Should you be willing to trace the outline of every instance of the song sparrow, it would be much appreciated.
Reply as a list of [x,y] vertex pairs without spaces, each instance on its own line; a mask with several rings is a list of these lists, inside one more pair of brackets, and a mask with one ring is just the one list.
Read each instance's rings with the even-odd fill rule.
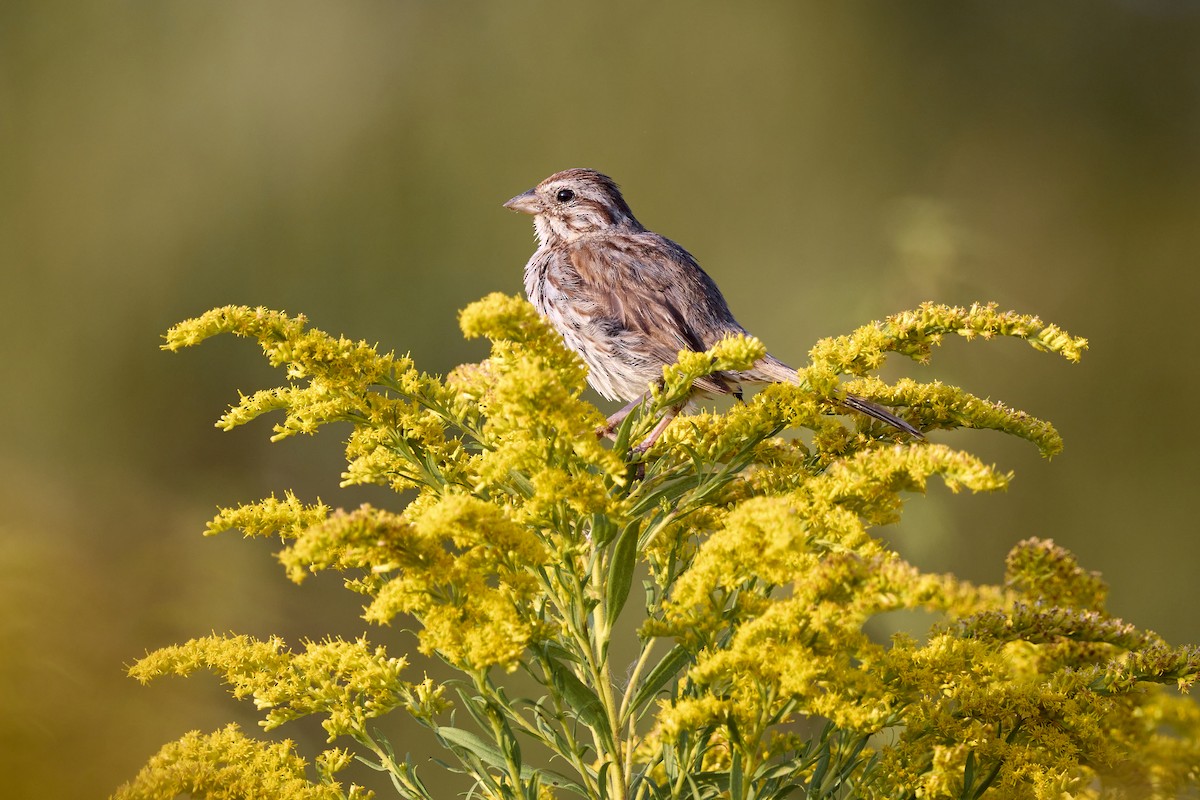
[[[571,169],[551,175],[534,188],[507,201],[504,207],[533,215],[539,246],[525,267],[524,281],[528,298],[589,366],[588,382],[606,399],[628,401],[627,405],[611,417],[600,433],[611,435],[623,419],[646,398],[650,384],[662,380],[662,367],[676,362],[679,350],[706,351],[724,337],[747,332],[734,318],[721,292],[692,256],[675,242],[648,230],[635,219],[613,179],[591,169]],[[740,398],[742,383],[798,382],[796,371],[769,354],[747,371],[719,372],[695,381],[693,394],[734,394]],[[924,438],[915,427],[869,401],[847,394],[840,399],[842,405],[887,423],[915,437]],[[671,407],[636,451],[645,452],[683,407]]]

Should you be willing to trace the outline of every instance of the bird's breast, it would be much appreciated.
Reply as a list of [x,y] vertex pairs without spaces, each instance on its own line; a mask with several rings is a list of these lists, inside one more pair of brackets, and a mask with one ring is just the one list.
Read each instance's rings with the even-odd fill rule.
[[539,252],[528,262],[525,273],[525,285],[528,298],[542,316],[546,318],[559,333],[568,347],[579,355],[588,367],[588,381],[605,399],[629,401],[642,395],[652,381],[660,379],[662,364],[644,356],[641,337],[602,312],[585,288],[581,277],[568,258],[553,252]]

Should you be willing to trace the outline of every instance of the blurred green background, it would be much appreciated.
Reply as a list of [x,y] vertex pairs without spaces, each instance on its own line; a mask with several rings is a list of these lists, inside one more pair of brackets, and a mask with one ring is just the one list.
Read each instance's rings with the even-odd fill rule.
[[[267,422],[224,434],[211,425],[236,394],[278,381],[251,343],[222,339],[177,356],[156,349],[168,325],[221,303],[259,304],[307,314],[317,327],[412,353],[423,368],[440,373],[485,351],[458,334],[455,310],[490,291],[517,292],[533,242],[530,222],[499,205],[557,169],[590,165],[616,177],[642,222],[686,245],[722,286],[739,318],[785,360],[800,364],[812,342],[928,299],[953,303],[994,300],[1089,337],[1093,348],[1078,367],[1014,343],[948,343],[929,367],[891,362],[886,374],[954,382],[1056,422],[1068,448],[1050,463],[1026,446],[983,431],[933,436],[972,449],[1018,475],[1005,495],[961,498],[935,486],[887,536],[920,567],[998,582],[1007,550],[1024,536],[1052,537],[1109,579],[1112,611],[1175,642],[1200,641],[1196,481],[1200,276],[1200,6],[1193,2],[728,3],[72,2],[9,0],[0,7],[0,252],[4,389],[0,396],[0,765],[6,796],[104,796],[169,739],[236,719],[253,731],[254,709],[226,698],[210,676],[137,686],[123,668],[146,650],[213,631],[288,636],[356,635],[358,600],[331,577],[291,586],[271,557],[278,544],[199,535],[215,508],[289,489],[345,507],[382,495],[338,489],[339,433],[270,446]],[[314,725],[285,728],[310,756],[324,737]],[[372,633],[400,653],[413,641],[400,627]],[[398,729],[397,749],[427,752],[420,738]]]

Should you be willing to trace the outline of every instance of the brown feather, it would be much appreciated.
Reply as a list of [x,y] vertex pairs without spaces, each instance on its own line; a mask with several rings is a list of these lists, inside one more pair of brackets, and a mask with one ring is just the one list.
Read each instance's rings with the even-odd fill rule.
[[[676,361],[681,350],[703,352],[727,336],[747,333],[732,314],[720,290],[689,253],[675,242],[645,229],[633,215],[613,179],[592,170],[574,169],[554,174],[533,189],[508,201],[507,206],[534,214],[539,246],[525,268],[525,287],[530,300],[589,366],[589,383],[608,400],[635,401],[662,378],[662,368]],[[748,371],[717,373],[695,381],[696,393],[739,395],[741,383],[797,382],[796,371],[769,354]],[[841,403],[923,439],[918,429],[871,402],[848,394]]]

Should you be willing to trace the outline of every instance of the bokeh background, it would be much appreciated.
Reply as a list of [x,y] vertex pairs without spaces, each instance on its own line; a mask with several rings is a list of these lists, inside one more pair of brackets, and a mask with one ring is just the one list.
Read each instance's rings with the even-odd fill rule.
[[[987,431],[934,435],[1017,472],[1004,495],[962,498],[934,486],[886,536],[920,567],[998,582],[1007,550],[1024,536],[1054,537],[1110,581],[1112,611],[1177,643],[1200,641],[1197,514],[1200,191],[1200,5],[1181,1],[818,3],[61,2],[6,0],[0,7],[0,349],[0,768],[7,797],[103,797],[168,740],[235,720],[254,730],[254,709],[228,699],[209,675],[137,686],[123,668],[146,650],[214,631],[305,638],[359,633],[358,600],[330,577],[291,586],[271,557],[278,543],[199,535],[215,508],[290,489],[343,507],[386,497],[338,489],[340,433],[269,445],[269,422],[222,434],[211,424],[236,395],[277,381],[252,343],[218,340],[176,356],[157,350],[168,325],[222,303],[260,304],[308,315],[317,327],[412,353],[423,368],[440,373],[485,351],[459,337],[455,311],[489,291],[517,292],[533,240],[529,220],[501,209],[501,202],[562,167],[593,166],[616,176],[641,220],[687,246],[723,287],[738,317],[784,359],[799,364],[814,341],[929,299],[957,304],[986,299],[1051,320],[1091,340],[1091,350],[1077,367],[1012,342],[947,344],[928,367],[891,362],[887,375],[951,381],[1056,422],[1068,446],[1054,461]],[[323,737],[314,725],[285,728],[311,756]],[[372,634],[398,652],[413,646],[402,625]],[[425,753],[420,737],[398,730],[397,749]]]

